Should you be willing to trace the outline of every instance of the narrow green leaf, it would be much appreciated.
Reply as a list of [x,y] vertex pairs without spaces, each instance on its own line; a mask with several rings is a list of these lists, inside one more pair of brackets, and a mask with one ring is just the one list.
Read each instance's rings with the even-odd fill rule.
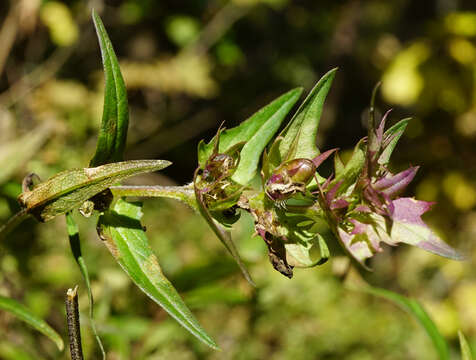
[[400,138],[403,134],[408,124],[411,119],[407,118],[408,119],[403,119],[385,131],[384,136],[384,149],[381,154],[377,162],[384,165],[388,163],[393,152]]
[[319,122],[325,99],[335,76],[336,68],[331,70],[322,77],[310,92],[286,127],[280,135],[284,139],[279,143],[279,147],[274,149],[279,153],[280,162],[286,159],[288,153],[294,143],[297,142],[296,147],[296,152],[292,158],[306,158],[311,159],[318,155],[319,151],[316,144],[316,139]]
[[36,154],[38,150],[46,140],[51,133],[51,126],[39,126],[16,140],[0,145],[0,184],[7,180],[29,159]]
[[119,181],[138,174],[160,170],[170,165],[170,162],[163,160],[134,160],[108,164],[93,168],[73,169],[62,172],[57,174],[45,182],[38,185],[31,190],[23,193],[19,196],[19,201],[27,210],[31,214],[41,221],[48,221],[77,207],[81,206],[83,202],[89,199],[93,196],[105,190]]
[[433,321],[419,302],[388,290],[374,287],[357,288],[356,290],[365,292],[388,300],[394,303],[417,319],[417,320],[423,327],[433,343],[440,360],[449,360],[449,353],[448,346],[445,340],[438,330]]
[[113,162],[122,161],[124,149],[126,144],[129,112],[126,88],[119,66],[118,61],[104,26],[98,14],[93,10],[92,15],[100,46],[104,70],[105,82],[105,88],[103,114],[101,127],[98,138],[96,152],[90,163],[91,167]]
[[[247,157],[249,157],[255,147],[259,153],[255,156],[260,156],[264,147],[261,146],[261,141],[257,138],[262,136],[268,138],[268,142],[279,128],[286,115],[292,108],[302,93],[302,88],[296,88],[282,95],[255,113],[249,118],[236,127],[222,131],[220,137],[219,148],[219,152],[223,153],[235,145],[241,143],[245,143],[255,137],[254,144],[247,147]],[[213,151],[214,138],[208,143],[200,142],[198,148],[199,165],[203,167]]]
[[[229,232],[225,230],[219,225],[214,221],[209,211],[204,203],[202,194],[201,194],[199,189],[194,185],[194,189],[199,212],[203,217],[216,235],[234,259],[238,265],[247,281],[253,286],[255,285],[251,277],[238,252]],[[196,170],[194,178],[196,178],[197,172]]]
[[216,344],[200,325],[167,278],[163,274],[157,259],[148,243],[146,235],[140,222],[142,215],[141,206],[119,199],[112,209],[107,211],[99,217],[98,224],[101,237],[111,253],[119,264],[139,288],[164,309],[191,333],[206,344],[214,349],[218,348]]
[[90,280],[87,267],[84,259],[82,255],[80,243],[79,232],[78,227],[71,214],[72,213],[67,213],[66,216],[67,230],[69,238],[70,246],[74,257],[78,265],[83,278],[86,285],[88,295],[89,305],[89,317],[92,330],[97,342],[101,352],[103,359],[106,359],[106,354],[101,340],[98,334],[94,317],[94,301],[91,288]]
[[34,314],[27,308],[25,306],[14,300],[0,295],[0,309],[7,311],[11,313],[21,320],[25,322],[31,326],[35,329],[51,339],[55,343],[59,350],[63,350],[64,346],[63,341],[57,332],[48,325],[45,321],[38,317]]
[[260,158],[263,151],[278,130],[282,122],[288,113],[292,108],[301,95],[302,89],[295,89],[285,94],[253,116],[264,123],[246,143],[240,153],[240,160],[237,168],[232,177],[233,180],[242,185],[247,185],[256,175]]
[[471,349],[462,331],[458,331],[458,334],[461,352],[462,356],[462,360],[471,360],[473,359]]

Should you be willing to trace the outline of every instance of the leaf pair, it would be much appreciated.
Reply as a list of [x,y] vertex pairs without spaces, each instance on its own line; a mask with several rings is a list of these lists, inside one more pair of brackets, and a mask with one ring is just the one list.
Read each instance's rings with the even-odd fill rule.
[[[240,152],[238,165],[232,176],[232,180],[239,184],[245,186],[254,178],[258,171],[258,165],[263,151],[268,144],[279,129],[286,116],[298,100],[302,92],[302,88],[296,88],[284,94],[254,114],[238,126],[231,129],[222,131],[218,134],[219,140],[218,153],[225,153],[237,145],[242,144],[243,146]],[[212,154],[216,139],[215,138],[206,144],[202,139],[198,146],[198,158],[199,166],[203,167]]]

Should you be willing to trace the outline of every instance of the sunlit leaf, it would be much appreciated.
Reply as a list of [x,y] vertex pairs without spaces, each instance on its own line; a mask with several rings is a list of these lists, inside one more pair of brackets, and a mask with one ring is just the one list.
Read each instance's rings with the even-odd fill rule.
[[57,332],[48,325],[45,321],[38,317],[34,314],[27,308],[25,306],[14,300],[0,295],[0,309],[7,311],[11,313],[21,320],[25,322],[49,338],[55,343],[59,350],[63,350],[64,346],[63,341]]
[[445,340],[438,330],[433,321],[419,302],[388,290],[374,287],[357,288],[356,290],[363,291],[376,296],[387,299],[397,305],[410,314],[421,324],[433,343],[440,360],[449,360],[449,353],[447,344]]
[[82,255],[80,243],[79,232],[78,227],[71,214],[67,212],[66,217],[67,231],[68,233],[70,245],[73,255],[78,265],[83,278],[86,285],[88,295],[89,305],[89,315],[91,327],[99,347],[102,354],[103,359],[106,359],[106,356],[102,342],[98,334],[94,317],[94,303],[89,275],[86,263]]
[[[364,141],[360,141],[355,147],[352,155],[350,159],[343,168],[336,169],[336,176],[335,178],[329,187],[332,188],[336,184],[340,182],[341,184],[339,187],[338,193],[345,192],[350,185],[352,185],[360,174],[365,164],[366,156],[365,158],[366,151],[366,147]],[[341,166],[342,164],[338,162],[338,166]]]
[[[322,77],[310,92],[284,130],[280,134],[283,140],[273,145],[270,151],[270,158],[273,162],[273,166],[275,167],[285,160],[295,158],[306,158],[311,159],[320,154],[316,144],[316,139],[320,118],[325,100],[335,75],[337,69],[333,69]],[[296,149],[293,154],[289,154],[292,148]]]
[[274,135],[278,130],[283,120],[299,98],[302,91],[301,89],[295,89],[285,94],[253,116],[260,120],[259,122],[265,121],[259,129],[246,143],[240,153],[240,160],[238,166],[231,179],[244,186],[249,183],[257,173],[258,165],[262,153],[267,144],[270,142]]
[[48,221],[75,208],[80,206],[87,200],[111,186],[119,181],[138,174],[160,170],[170,165],[170,162],[163,160],[135,160],[108,164],[93,168],[73,169],[59,173],[43,183],[39,184],[30,191],[26,191],[19,196],[19,200],[24,207],[34,216],[41,221]]
[[210,347],[217,349],[217,345],[200,325],[169,281],[163,274],[157,259],[148,243],[148,239],[140,222],[142,215],[141,206],[119,199],[112,209],[107,211],[99,217],[98,224],[101,237],[111,253],[123,269],[140,289],[165,310],[190,332]]
[[[284,94],[269,104],[262,108],[238,126],[221,132],[218,152],[223,153],[235,145],[239,143],[247,142],[254,137],[253,144],[247,147],[247,158],[251,157],[250,154],[254,149],[258,149],[260,157],[263,148],[261,147],[262,140],[257,137],[263,137],[269,141],[270,139],[278,129],[287,114],[291,109],[299,98],[302,92],[302,88],[296,88]],[[213,152],[214,138],[207,144],[203,140],[199,143],[198,150],[199,166],[204,166],[207,160]]]
[[97,13],[93,9],[92,16],[100,45],[105,77],[105,88],[103,114],[101,127],[98,138],[96,152],[89,166],[96,166],[112,162],[122,161],[127,136],[129,112],[126,88],[113,47],[102,22]]
[[389,222],[384,216],[374,213],[361,213],[357,212],[353,214],[349,221],[353,224],[353,228],[350,232],[345,230],[341,227],[338,228],[338,233],[341,241],[345,249],[359,262],[363,265],[365,260],[373,256],[374,253],[382,251],[380,241],[390,245],[396,245],[400,243],[404,243],[415,246],[435,254],[455,260],[463,260],[464,256],[459,253],[447,244],[441,239],[425,224],[421,218],[422,214],[429,210],[432,204],[424,201],[416,200],[412,198],[399,198],[391,202],[393,209]]
[[[304,243],[293,243],[285,244],[286,251],[297,262],[292,264],[296,267],[302,267],[307,268],[312,267],[326,263],[330,256],[330,252],[326,243],[323,237],[318,233],[312,240]],[[320,257],[316,259],[311,258],[310,250],[316,245],[319,247]]]
[[461,352],[462,356],[462,360],[472,360],[473,358],[471,350],[467,341],[462,331],[458,331],[458,334]]

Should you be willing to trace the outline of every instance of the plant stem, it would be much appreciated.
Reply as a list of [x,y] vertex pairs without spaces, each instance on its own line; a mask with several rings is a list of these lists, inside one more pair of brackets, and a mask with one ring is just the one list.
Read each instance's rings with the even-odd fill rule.
[[154,186],[112,186],[110,189],[114,196],[125,197],[125,196],[144,197],[161,197],[172,198],[183,202],[198,212],[198,208],[193,188],[191,185],[179,186],[164,186],[156,185]]
[[77,292],[78,286],[76,285],[74,289],[68,289],[66,297],[66,307],[67,319],[68,331],[70,344],[71,360],[83,360],[80,329],[78,298]]
[[0,241],[4,239],[12,230],[28,217],[30,216],[25,209],[20,211],[10,218],[4,225],[0,226]]

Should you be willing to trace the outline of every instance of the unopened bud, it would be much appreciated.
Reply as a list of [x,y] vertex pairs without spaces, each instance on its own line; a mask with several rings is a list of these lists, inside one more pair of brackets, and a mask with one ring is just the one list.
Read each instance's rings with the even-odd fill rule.
[[300,158],[285,162],[275,169],[271,176],[266,183],[266,193],[273,201],[282,201],[292,196],[297,192],[304,192],[306,186],[312,179],[316,171],[316,167],[312,161],[308,159]]

